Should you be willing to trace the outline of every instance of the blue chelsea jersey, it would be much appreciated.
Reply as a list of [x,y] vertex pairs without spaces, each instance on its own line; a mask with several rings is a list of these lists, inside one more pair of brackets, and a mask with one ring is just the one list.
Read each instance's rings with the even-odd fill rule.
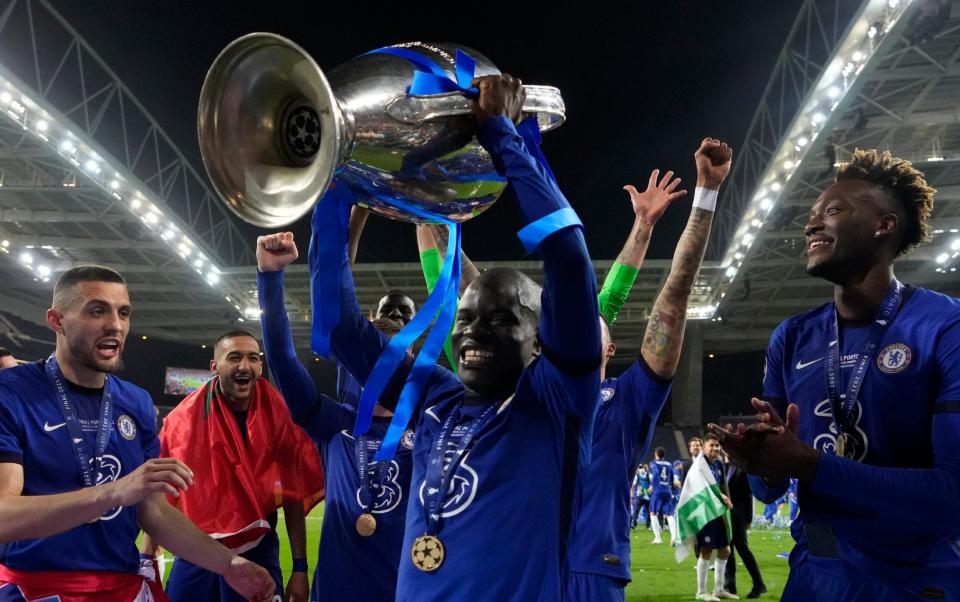
[[[932,468],[934,455],[931,443],[931,430],[934,414],[960,399],[960,300],[921,288],[908,287],[899,313],[887,329],[867,369],[858,398],[852,410],[852,424],[842,453],[847,459],[874,466],[908,468]],[[799,437],[824,455],[838,454],[838,430],[834,424],[826,383],[826,353],[831,346],[839,345],[839,393],[845,393],[872,324],[840,324],[838,340],[830,336],[834,304],[830,303],[785,321],[774,331],[768,350],[764,381],[764,395],[783,416],[788,402],[800,406]],[[801,560],[808,553],[804,524],[814,522],[829,524],[840,545],[842,555],[864,570],[890,571],[933,564],[952,564],[960,572],[960,555],[952,548],[948,533],[942,533],[940,543],[931,542],[929,534],[871,511],[834,501],[829,496],[813,492],[810,486],[800,483],[798,494],[801,512],[792,529],[798,545],[793,562]]]
[[[23,496],[63,493],[80,489],[83,483],[55,387],[48,380],[42,362],[20,366],[0,372],[0,462],[22,463],[24,476]],[[135,573],[139,568],[139,559],[135,541],[139,531],[136,507],[117,507],[107,511],[94,522],[81,525],[63,533],[39,539],[15,541],[0,546],[0,563],[18,571],[68,571],[89,570]],[[155,409],[149,393],[109,374],[112,390],[112,427],[107,447],[94,472],[97,485],[113,482],[133,471],[147,460],[159,454]],[[94,449],[99,416],[101,391],[86,389],[68,383],[67,392],[76,407],[84,439],[91,457]]]

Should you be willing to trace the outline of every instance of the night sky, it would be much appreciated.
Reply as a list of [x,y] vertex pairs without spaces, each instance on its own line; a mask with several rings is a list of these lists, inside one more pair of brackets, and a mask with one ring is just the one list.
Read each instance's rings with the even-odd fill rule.
[[[378,8],[372,3],[260,2],[245,8],[240,3],[143,0],[99,0],[95,3],[52,0],[65,17],[118,74],[185,153],[202,170],[195,134],[197,100],[205,72],[220,50],[238,36],[254,31],[269,31],[289,37],[310,52],[321,68],[330,69],[358,54],[391,43],[416,40],[460,43],[483,52],[502,70],[521,77],[525,83],[554,85],[562,91],[567,107],[567,123],[545,136],[543,148],[561,185],[587,227],[587,241],[594,259],[612,259],[620,248],[633,218],[623,184],[633,183],[642,189],[653,167],[678,171],[690,193],[661,220],[649,251],[650,258],[669,258],[688,214],[695,177],[692,155],[703,136],[718,137],[739,147],[799,7],[800,0],[739,0],[735,2],[676,0],[592,4],[595,9],[559,10],[559,3],[526,12],[490,11],[479,3],[395,3],[404,10]],[[521,227],[508,192],[492,209],[464,227],[464,249],[477,260],[510,260],[524,257],[518,240],[505,234]],[[369,224],[360,249],[359,261],[415,261],[416,251],[412,227],[376,219]],[[308,239],[307,223],[294,226],[300,240]],[[409,245],[397,244],[408,235]]]

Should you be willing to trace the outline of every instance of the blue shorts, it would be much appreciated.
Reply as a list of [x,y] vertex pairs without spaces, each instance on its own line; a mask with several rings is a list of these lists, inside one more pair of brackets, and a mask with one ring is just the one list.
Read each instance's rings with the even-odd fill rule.
[[568,574],[563,593],[563,602],[624,602],[626,582],[604,575],[568,571]]
[[697,543],[700,548],[720,549],[729,546],[729,540],[727,536],[726,524],[723,517],[719,517],[706,524],[703,529],[697,533]]
[[[199,600],[228,602],[245,602],[247,599],[232,589],[220,575],[201,568],[181,558],[177,558],[168,576],[165,591],[171,602],[194,602]],[[270,530],[257,546],[242,554],[241,556],[264,567],[272,576],[276,585],[274,600],[283,600],[283,590],[282,577],[279,562],[279,541],[275,530]]]
[[846,602],[899,602],[941,600],[948,602],[960,602],[960,588],[956,582],[950,583],[939,582],[935,579],[931,580],[923,575],[917,575],[913,583],[908,580],[891,583],[854,575],[840,576],[818,569],[806,561],[791,569],[781,600],[788,602],[813,602],[842,600]]
[[670,516],[674,514],[675,508],[675,501],[670,492],[662,491],[659,492],[655,491],[650,498],[650,504],[649,511],[654,514]]

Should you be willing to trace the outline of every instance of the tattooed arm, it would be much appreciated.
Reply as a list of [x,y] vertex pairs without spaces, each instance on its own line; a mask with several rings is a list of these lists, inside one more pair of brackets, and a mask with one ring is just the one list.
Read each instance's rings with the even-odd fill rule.
[[[668,277],[653,306],[644,336],[641,351],[642,358],[659,377],[672,378],[677,368],[683,339],[689,297],[703,259],[714,215],[714,211],[696,206],[696,198],[688,222],[678,242]],[[695,153],[698,175],[697,187],[717,191],[730,170],[732,148],[716,139],[706,138]]]

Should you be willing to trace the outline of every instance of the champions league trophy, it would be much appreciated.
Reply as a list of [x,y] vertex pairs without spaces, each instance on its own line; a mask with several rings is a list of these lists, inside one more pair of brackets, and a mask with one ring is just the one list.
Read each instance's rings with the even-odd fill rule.
[[[308,212],[335,180],[351,189],[357,202],[382,215],[408,222],[439,221],[463,222],[487,209],[503,191],[507,183],[496,172],[487,152],[476,142],[470,79],[501,72],[479,52],[452,44],[404,43],[363,54],[325,74],[302,48],[281,36],[256,32],[233,41],[217,57],[204,80],[198,111],[198,133],[203,162],[217,193],[237,216],[257,226],[275,228],[292,223]],[[558,89],[545,86],[525,86],[524,113],[535,115],[541,132],[563,124],[565,107]]]
[[[363,54],[325,74],[304,50],[284,37],[256,32],[235,40],[221,52],[205,77],[198,112],[198,135],[204,164],[217,193],[241,219],[264,228],[277,228],[294,222],[314,208],[309,256],[313,326],[311,346],[316,354],[329,357],[331,334],[340,320],[340,276],[350,205],[359,203],[384,216],[403,221],[446,223],[451,233],[442,271],[432,294],[409,323],[388,342],[363,388],[354,435],[363,435],[369,428],[374,404],[413,343],[428,330],[375,459],[390,460],[410,419],[429,370],[435,363],[452,324],[460,273],[460,223],[488,209],[507,185],[475,137],[477,125],[472,104],[478,93],[470,85],[473,78],[501,73],[486,57],[471,49],[450,44],[404,43]],[[539,141],[539,133],[562,125],[566,108],[557,88],[525,85],[525,122],[518,127],[530,147]],[[432,570],[439,564],[432,549],[423,551],[423,570]],[[357,525],[361,534],[373,532],[372,514]],[[530,149],[539,161],[539,149]]]

